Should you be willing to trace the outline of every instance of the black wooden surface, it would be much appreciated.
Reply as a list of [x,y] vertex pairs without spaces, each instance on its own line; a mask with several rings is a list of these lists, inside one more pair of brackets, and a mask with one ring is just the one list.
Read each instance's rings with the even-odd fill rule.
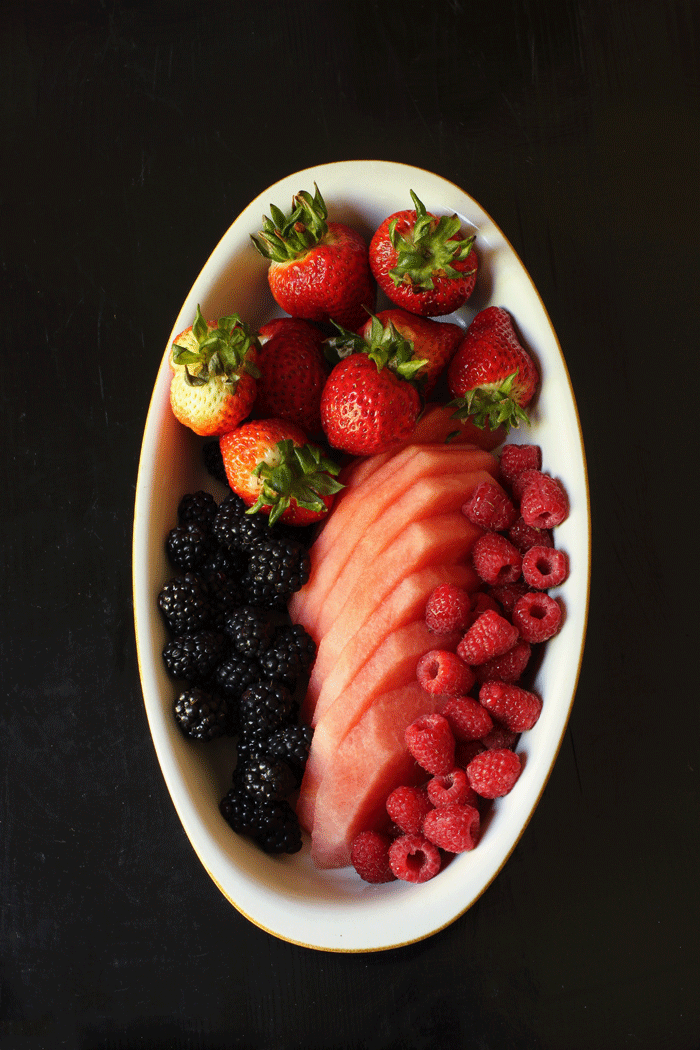
[[[700,5],[692,0],[560,0],[277,2],[229,0],[8,0],[0,17],[2,96],[1,252],[2,268],[2,714],[0,1044],[3,1050],[129,1048],[464,1048],[470,1050],[696,1050],[700,1043],[698,922],[697,511],[698,210]],[[593,518],[593,573],[588,639],[578,693],[562,751],[536,814],[506,867],[483,897],[450,928],[414,946],[368,955],[321,954],[276,940],[241,918],[208,878],[178,823],[149,740],[135,657],[130,586],[130,536],[140,441],[157,364],[180,305],[215,243],[248,201],[280,177],[319,162],[377,157],[428,168],[464,187],[502,227],[532,275],[560,337],[576,393],[588,458]]]

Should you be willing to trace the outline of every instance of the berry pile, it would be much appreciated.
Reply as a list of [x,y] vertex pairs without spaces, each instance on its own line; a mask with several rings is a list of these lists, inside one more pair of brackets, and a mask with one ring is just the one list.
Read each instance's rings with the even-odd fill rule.
[[[182,686],[173,704],[174,721],[189,739],[207,741],[224,736],[237,736],[237,757],[230,790],[220,802],[220,813],[235,831],[251,836],[268,853],[295,853],[301,848],[301,831],[289,798],[301,782],[311,740],[311,728],[298,723],[297,685],[304,680],[315,658],[315,643],[299,625],[289,625],[284,613],[288,599],[308,578],[309,558],[304,529],[292,529],[280,523],[271,526],[264,515],[245,515],[246,503],[232,492],[218,505],[211,494],[200,491],[183,496],[178,509],[178,521],[166,538],[166,554],[176,572],[162,588],[157,599],[170,636],[162,652],[167,671]],[[209,444],[205,448],[205,466],[216,477],[219,464]]]
[[385,801],[390,832],[363,831],[353,843],[352,862],[359,875],[367,882],[403,881],[423,882],[437,874],[448,856],[475,848],[486,804],[511,792],[521,773],[521,760],[514,750],[520,734],[534,727],[542,710],[542,698],[522,684],[534,650],[560,630],[562,614],[560,603],[547,592],[568,577],[568,558],[554,546],[552,530],[566,518],[569,508],[565,491],[555,479],[543,472],[540,446],[505,444],[500,452],[500,483],[482,482],[461,510],[484,531],[473,547],[472,561],[483,588],[472,596],[454,584],[443,584],[430,595],[425,609],[426,626],[439,637],[457,631],[463,635],[455,651],[437,648],[425,654],[417,663],[416,677],[424,690],[445,699],[436,713],[416,719],[405,731],[405,745],[425,778],[418,786],[398,786]]

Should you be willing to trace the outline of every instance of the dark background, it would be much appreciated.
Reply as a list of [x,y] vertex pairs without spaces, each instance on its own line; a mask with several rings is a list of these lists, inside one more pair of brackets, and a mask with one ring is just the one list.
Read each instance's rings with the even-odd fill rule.
[[[130,1048],[463,1048],[467,1050],[696,1050],[700,1045],[698,918],[697,453],[700,5],[692,0],[558,0],[279,2],[229,0],[11,0],[0,15],[2,344],[2,585],[0,649],[2,712],[0,1045],[3,1050]],[[510,239],[541,293],[563,346],[578,403],[588,458],[593,522],[593,571],[588,637],[578,692],[562,751],[538,809],[505,869],[480,900],[450,928],[414,946],[367,955],[324,954],[277,941],[242,918],[211,883],[179,825],[151,745],[140,692],[132,624],[129,542],[140,442],[157,366],[180,305],[216,242],[244,206],[271,182],[314,163],[370,157],[400,161],[438,172],[476,197]]]

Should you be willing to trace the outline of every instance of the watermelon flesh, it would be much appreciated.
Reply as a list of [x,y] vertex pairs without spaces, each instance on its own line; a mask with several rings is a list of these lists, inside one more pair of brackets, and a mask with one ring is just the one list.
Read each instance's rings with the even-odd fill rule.
[[384,694],[415,682],[417,662],[424,654],[437,647],[454,651],[462,637],[460,632],[437,638],[427,627],[423,617],[391,632],[367,660],[348,686],[328,707],[315,726],[313,741],[300,791],[297,814],[302,825],[308,829],[312,828],[317,793],[325,777],[334,775],[334,758],[343,740],[369,708]]
[[473,524],[458,510],[412,523],[383,551],[380,562],[367,573],[359,576],[340,611],[320,642],[308,686],[309,702],[304,704],[306,710],[314,708],[324,679],[349,640],[362,626],[374,610],[407,575],[429,566],[461,564],[465,561],[482,530]]
[[[390,633],[415,620],[423,617],[428,598],[434,589],[444,583],[453,583],[471,592],[481,584],[473,569],[466,565],[441,565],[420,570],[403,579],[385,600],[374,610],[356,633],[351,637],[338,655],[323,681],[314,707],[311,694],[307,692],[304,719],[315,725],[344,690],[348,688],[354,677]],[[440,639],[433,635],[435,646],[442,647]]]
[[480,482],[495,480],[485,470],[435,475],[418,479],[402,495],[387,502],[384,511],[367,527],[350,552],[326,596],[316,622],[319,637],[323,638],[343,608],[345,600],[356,582],[365,574],[379,568],[383,550],[413,523],[435,515],[460,510]]
[[388,823],[385,807],[386,797],[397,785],[415,783],[424,776],[406,748],[404,734],[406,727],[418,717],[437,711],[446,698],[431,695],[415,682],[380,696],[347,735],[336,752],[332,770],[323,780],[317,795],[312,835],[311,856],[318,868],[344,867],[350,864],[350,850],[353,839],[362,830],[380,828]]
[[411,446],[386,461],[361,482],[341,492],[327,521],[311,548],[311,563],[309,581],[290,598],[289,611],[293,622],[301,624],[318,643],[320,638],[318,623],[326,599],[339,573],[366,529],[419,478],[446,473],[486,470],[495,476],[498,469],[497,461],[490,453],[456,446]]

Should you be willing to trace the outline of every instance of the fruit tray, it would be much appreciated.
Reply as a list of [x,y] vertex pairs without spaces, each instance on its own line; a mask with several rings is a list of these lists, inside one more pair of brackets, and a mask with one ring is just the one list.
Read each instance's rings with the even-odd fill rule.
[[[447,926],[467,910],[497,876],[521,837],[544,789],[562,743],[576,689],[584,647],[590,578],[590,512],[584,448],[574,396],[563,353],[540,296],[512,247],[490,217],[466,192],[435,174],[405,165],[382,161],[348,161],[318,166],[290,175],[262,192],[229,227],[197,278],[174,323],[155,384],[144,433],[136,495],[133,540],[133,589],[137,651],[148,724],[165,781],[184,830],[204,867],[226,898],[249,920],[280,939],[317,949],[335,951],[377,951],[420,940]],[[531,424],[512,431],[508,440],[538,443],[543,451],[543,468],[561,481],[569,495],[570,515],[557,529],[557,545],[569,554],[570,576],[557,591],[566,613],[561,631],[547,643],[532,686],[544,700],[541,718],[517,745],[524,769],[512,793],[494,803],[477,848],[454,858],[436,878],[419,886],[399,881],[378,885],[365,884],[351,868],[318,871],[311,861],[308,842],[297,855],[269,857],[244,837],[235,835],[219,814],[218,803],[230,786],[232,743],[224,738],[203,745],[184,738],[172,718],[173,685],[160,657],[167,636],[155,597],[172,571],[165,558],[164,539],[175,518],[181,494],[203,488],[219,499],[224,493],[204,470],[201,453],[203,440],[177,422],[170,410],[168,349],[175,335],[191,324],[198,304],[205,316],[218,317],[237,312],[255,329],[281,312],[272,300],[267,281],[267,264],[251,242],[272,202],[287,204],[300,189],[312,190],[315,182],[321,189],[332,219],[353,225],[368,241],[384,217],[406,206],[410,189],[436,214],[458,214],[465,229],[474,229],[480,264],[476,289],[465,307],[445,319],[467,327],[474,314],[492,304],[507,307],[541,374],[540,390],[530,412]]]

